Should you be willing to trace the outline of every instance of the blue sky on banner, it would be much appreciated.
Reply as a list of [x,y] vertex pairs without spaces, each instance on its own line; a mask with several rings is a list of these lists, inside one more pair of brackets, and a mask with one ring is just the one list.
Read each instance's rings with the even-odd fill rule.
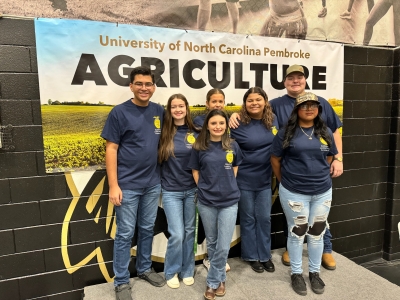
[[[102,22],[78,20],[44,19],[38,18],[35,23],[41,101],[44,105],[49,99],[61,101],[80,101],[94,103],[102,102],[110,104],[117,104],[131,97],[130,89],[115,82],[115,73],[122,79],[126,78],[130,68],[138,66],[145,60],[159,63],[156,70],[160,72],[157,90],[153,98],[153,102],[165,103],[170,95],[178,92],[190,97],[190,105],[203,104],[206,92],[213,87],[212,82],[220,81],[224,86],[228,102],[240,104],[243,93],[251,86],[261,82],[270,99],[285,94],[282,85],[278,86],[274,81],[282,81],[283,66],[297,63],[305,66],[310,70],[309,84],[312,91],[326,98],[343,99],[343,45],[335,43],[273,38],[224,33],[205,32]],[[72,84],[83,54],[89,55],[98,64],[101,75],[104,79],[102,84],[95,80],[85,80],[78,84]],[[124,56],[123,63],[109,64],[116,56]],[[86,79],[94,71],[89,67],[85,67]],[[116,44],[111,45],[111,39],[115,39]],[[213,72],[212,61],[216,66]]]

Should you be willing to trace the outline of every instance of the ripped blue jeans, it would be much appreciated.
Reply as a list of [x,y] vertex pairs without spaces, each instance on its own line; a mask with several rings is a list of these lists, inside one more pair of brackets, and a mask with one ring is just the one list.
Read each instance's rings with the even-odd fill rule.
[[323,240],[323,236],[328,225],[327,220],[331,205],[332,195],[332,188],[321,194],[311,196],[292,192],[288,190],[281,184],[279,188],[280,202],[287,219],[289,233],[288,235],[287,246],[290,258],[292,274],[302,274],[302,256],[304,239],[307,234],[307,243],[309,267],[309,272],[320,272],[321,261],[324,245]]

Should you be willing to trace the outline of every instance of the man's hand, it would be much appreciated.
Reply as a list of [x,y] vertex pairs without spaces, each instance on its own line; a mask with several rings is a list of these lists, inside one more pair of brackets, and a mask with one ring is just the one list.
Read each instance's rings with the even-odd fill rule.
[[119,186],[118,186],[111,188],[110,186],[109,193],[109,201],[115,205],[116,206],[120,206],[122,201],[122,192]]
[[239,124],[238,120],[240,120],[240,115],[236,112],[232,114],[229,120],[229,127],[234,129],[238,128],[240,124]]
[[331,165],[330,168],[331,177],[333,178],[338,177],[343,174],[343,162],[337,161],[339,160],[334,160]]

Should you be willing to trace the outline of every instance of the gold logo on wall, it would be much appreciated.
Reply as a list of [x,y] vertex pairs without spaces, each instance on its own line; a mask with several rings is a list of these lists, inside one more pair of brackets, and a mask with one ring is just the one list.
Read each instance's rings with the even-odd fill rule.
[[[79,253],[79,259],[76,258],[76,250],[73,254],[69,252],[69,247],[74,245],[69,243],[70,234],[72,229],[70,225],[78,221],[75,216],[87,212],[90,218],[79,220],[85,222],[93,220],[97,237],[100,230],[104,233],[105,238],[95,238],[87,243],[92,243],[100,240],[102,241],[108,237],[114,239],[116,232],[116,222],[114,205],[108,201],[107,191],[103,191],[106,180],[106,176],[100,172],[92,174],[90,179],[80,193],[79,186],[84,180],[78,179],[68,172],[65,175],[68,187],[73,197],[65,215],[61,232],[61,252],[63,262],[68,273],[72,274],[91,262],[92,264],[96,260],[102,275],[107,282],[113,282],[112,270],[108,270],[106,263],[110,263],[109,258],[103,256],[102,248],[98,246],[90,253]],[[163,211],[159,203],[159,210],[157,215],[156,224],[163,229],[155,233],[153,239],[153,243],[151,259],[156,262],[164,263],[166,248],[168,240],[164,233],[167,232],[167,223],[164,223]],[[203,259],[207,250],[205,237],[199,237],[200,240],[195,258],[197,260]],[[240,241],[240,228],[237,224],[231,242],[231,248]],[[136,246],[131,248],[131,256],[137,256]],[[74,232],[79,234],[79,230]]]
[[[72,177],[71,173],[65,173],[67,183],[73,197],[64,219],[61,235],[61,251],[64,264],[68,273],[71,274],[77,271],[95,257],[97,257],[97,261],[101,272],[107,282],[113,281],[113,277],[110,276],[105,264],[103,255],[100,247],[98,247],[79,262],[75,264],[71,264],[71,262],[68,250],[68,235],[70,228],[70,221],[79,201],[83,201]],[[104,176],[93,191],[86,204],[86,209],[89,214],[93,213],[95,207],[99,200],[104,188],[105,176]],[[107,209],[106,225],[105,232],[110,234],[110,237],[114,239],[116,231],[116,223],[113,214],[114,207],[112,203],[108,202]],[[96,213],[96,215],[93,221],[97,223],[99,222],[100,214],[102,207],[100,207]]]

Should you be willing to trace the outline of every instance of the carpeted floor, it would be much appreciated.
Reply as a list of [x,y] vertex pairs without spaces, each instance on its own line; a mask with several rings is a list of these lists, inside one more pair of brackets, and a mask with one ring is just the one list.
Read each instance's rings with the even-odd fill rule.
[[[372,272],[366,268],[355,263],[339,254],[333,253],[337,263],[337,270],[331,271],[321,268],[321,277],[326,285],[324,295],[316,295],[311,290],[308,277],[307,256],[307,250],[303,251],[303,261],[304,275],[308,290],[307,299],[399,299],[400,287]],[[231,270],[227,275],[225,300],[266,299],[306,299],[294,292],[290,285],[290,268],[283,265],[279,260],[284,249],[273,250],[273,261],[277,270],[273,273],[255,273],[247,263],[238,258],[229,259]],[[132,294],[134,300],[171,299],[180,300],[203,299],[207,270],[201,265],[197,265],[195,271],[195,285],[186,287],[182,282],[179,289],[171,289],[166,285],[161,288],[154,287],[143,280],[136,278],[131,278]],[[94,286],[87,286],[84,291],[85,295],[84,300],[114,300],[113,282]]]

